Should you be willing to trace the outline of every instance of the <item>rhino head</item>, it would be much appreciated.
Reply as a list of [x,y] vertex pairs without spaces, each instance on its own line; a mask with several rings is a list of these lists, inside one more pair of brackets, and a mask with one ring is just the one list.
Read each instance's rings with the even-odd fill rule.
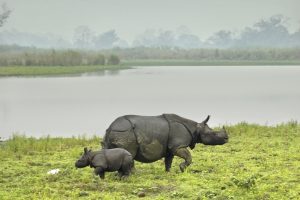
[[219,131],[215,131],[208,126],[207,123],[210,117],[209,115],[203,122],[197,124],[197,129],[196,129],[198,137],[197,143],[202,143],[205,145],[220,145],[224,144],[228,142],[228,135],[224,127]]
[[84,151],[84,152],[80,159],[75,162],[75,167],[78,168],[82,168],[90,165],[90,154],[91,150],[88,150],[85,146]]

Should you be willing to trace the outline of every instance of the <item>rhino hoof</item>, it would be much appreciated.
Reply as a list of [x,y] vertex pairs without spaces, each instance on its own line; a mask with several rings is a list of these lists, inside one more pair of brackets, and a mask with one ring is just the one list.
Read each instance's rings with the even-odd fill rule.
[[186,167],[185,167],[184,163],[182,163],[179,165],[181,172],[184,172]]
[[127,175],[123,175],[118,178],[121,180],[128,180],[129,176]]

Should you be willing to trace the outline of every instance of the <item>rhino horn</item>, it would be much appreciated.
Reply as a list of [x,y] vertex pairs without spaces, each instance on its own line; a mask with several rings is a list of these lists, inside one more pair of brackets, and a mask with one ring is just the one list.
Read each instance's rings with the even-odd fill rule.
[[208,115],[206,119],[201,123],[206,124],[210,118],[210,115]]
[[84,148],[84,153],[87,153],[88,151],[87,147]]

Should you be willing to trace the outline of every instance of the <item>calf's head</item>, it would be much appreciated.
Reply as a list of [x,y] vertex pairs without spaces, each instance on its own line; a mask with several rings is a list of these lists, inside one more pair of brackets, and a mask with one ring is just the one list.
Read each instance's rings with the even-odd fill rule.
[[196,130],[198,134],[198,141],[196,142],[202,143],[205,145],[220,145],[224,144],[228,142],[228,135],[224,127],[219,131],[215,131],[208,126],[207,123],[210,117],[209,115],[203,122],[197,124],[197,130]]
[[80,159],[75,162],[75,167],[78,168],[82,168],[90,165],[90,154],[91,150],[88,150],[85,146],[84,151],[84,152]]

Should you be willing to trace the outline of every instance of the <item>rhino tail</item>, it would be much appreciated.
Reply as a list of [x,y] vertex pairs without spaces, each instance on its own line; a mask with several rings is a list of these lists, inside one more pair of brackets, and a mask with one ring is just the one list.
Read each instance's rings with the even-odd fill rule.
[[107,149],[107,146],[105,142],[103,141],[100,142],[102,149]]
[[135,170],[135,166],[134,159],[132,159],[131,166],[130,165],[131,169],[130,167],[131,170]]
[[107,141],[108,137],[107,139],[109,132],[110,134],[110,130],[108,129],[107,128],[106,133],[103,138],[101,142],[100,143],[100,144],[103,150],[104,149],[109,149],[109,143]]

